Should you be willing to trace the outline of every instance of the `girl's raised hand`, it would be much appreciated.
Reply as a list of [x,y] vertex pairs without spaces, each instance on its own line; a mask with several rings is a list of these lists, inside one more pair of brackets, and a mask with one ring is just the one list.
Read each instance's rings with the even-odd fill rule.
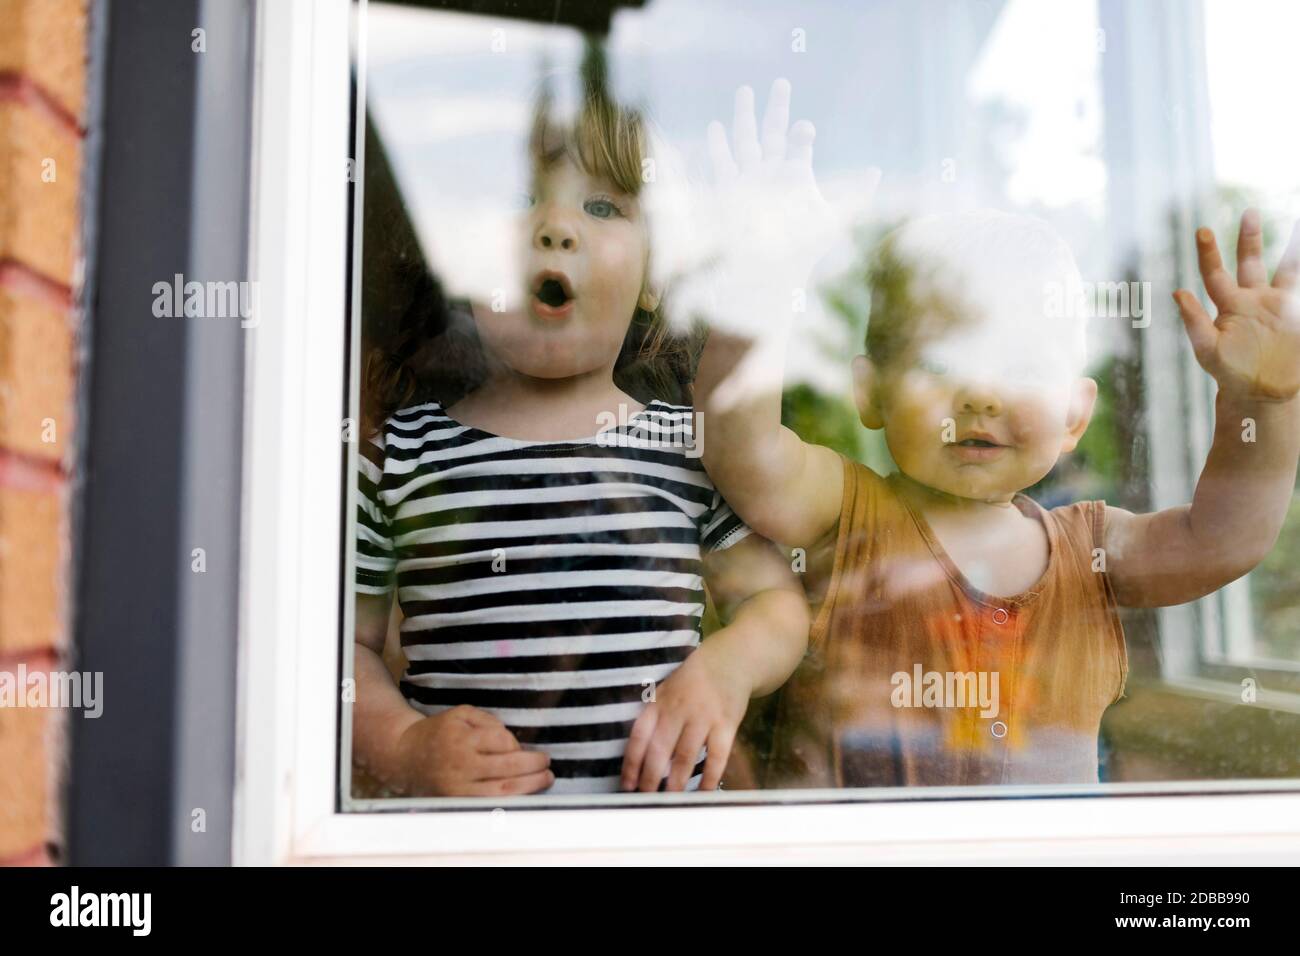
[[1224,267],[1213,232],[1202,227],[1196,236],[1200,272],[1207,291],[1219,311],[1214,320],[1191,292],[1181,289],[1174,294],[1198,362],[1219,384],[1221,390],[1233,397],[1258,401],[1285,401],[1300,393],[1300,299],[1297,287],[1300,276],[1300,223],[1295,228],[1270,285],[1262,257],[1263,245],[1259,211],[1249,208],[1243,215],[1238,239],[1236,280]]

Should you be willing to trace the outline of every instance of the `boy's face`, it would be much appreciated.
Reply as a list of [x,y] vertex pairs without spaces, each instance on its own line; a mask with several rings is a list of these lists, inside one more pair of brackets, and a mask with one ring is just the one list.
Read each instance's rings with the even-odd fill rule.
[[889,449],[901,472],[923,485],[959,497],[987,501],[1005,501],[1046,476],[1061,455],[1073,449],[1086,429],[1097,393],[1094,381],[1079,376],[1059,338],[1059,324],[1039,323],[1036,328],[1023,323],[992,318],[963,323],[922,347],[912,361],[899,360],[897,369],[876,370],[863,355],[855,359],[854,368],[860,413],[867,427],[884,428]]
[[590,176],[566,158],[537,174],[521,226],[522,275],[514,297],[507,300],[504,312],[481,307],[475,310],[480,335],[489,352],[516,372],[538,378],[565,378],[613,367],[641,295],[649,248],[638,199],[618,191],[612,184]]

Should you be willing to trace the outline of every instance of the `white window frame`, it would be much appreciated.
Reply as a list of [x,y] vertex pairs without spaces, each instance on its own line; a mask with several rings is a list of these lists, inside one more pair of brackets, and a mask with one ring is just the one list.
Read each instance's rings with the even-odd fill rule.
[[694,795],[703,806],[644,806],[646,798],[604,798],[599,805],[557,810],[520,797],[495,808],[461,801],[462,810],[339,812],[340,611],[349,615],[340,588],[351,559],[343,545],[345,492],[340,463],[345,367],[348,142],[349,8],[348,0],[264,0],[258,3],[250,273],[260,285],[260,319],[248,334],[234,861],[240,864],[344,862],[585,861],[697,862],[702,861],[1043,862],[1275,862],[1300,855],[1300,796],[1295,781],[1178,785],[1125,785],[1019,790],[929,790],[851,795],[842,791]]

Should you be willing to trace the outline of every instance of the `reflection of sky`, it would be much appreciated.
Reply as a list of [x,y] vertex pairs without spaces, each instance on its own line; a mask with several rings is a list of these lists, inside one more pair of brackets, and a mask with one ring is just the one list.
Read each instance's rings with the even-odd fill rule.
[[[698,176],[705,172],[703,132],[711,118],[729,123],[733,90],[743,82],[755,86],[762,102],[772,77],[787,76],[794,89],[793,116],[810,118],[818,128],[815,167],[827,192],[873,164],[884,171],[876,209],[883,222],[907,212],[933,212],[987,205],[1031,212],[1050,221],[1074,247],[1086,279],[1113,280],[1104,229],[1106,172],[1101,156],[1102,115],[1096,6],[1093,0],[969,0],[897,0],[856,4],[819,0],[745,4],[743,14],[721,0],[649,0],[645,7],[617,13],[607,48],[612,82],[619,98],[646,106],[658,129]],[[495,248],[515,191],[524,178],[522,141],[542,70],[557,73],[556,93],[572,96],[582,46],[576,30],[372,3],[368,12],[369,107],[392,158],[423,243],[435,269],[492,270],[464,250]],[[1227,176],[1294,199],[1300,175],[1300,129],[1271,106],[1298,35],[1300,8],[1252,0],[1208,0],[1206,17],[1215,164]],[[802,335],[791,357],[792,374],[842,386],[847,359],[860,345],[845,341],[840,356],[819,355],[813,335]],[[839,325],[819,311],[805,319],[833,341]],[[791,50],[795,30],[803,31],[806,53]]]
[[1094,216],[1101,216],[1105,185],[1105,169],[1100,154],[1101,116],[1096,7],[1091,0],[1045,3],[1028,0],[1012,0],[996,23],[969,78],[969,98],[979,104],[1001,103],[1022,117],[1021,135],[1007,145],[1008,176],[1006,184],[1008,198],[1018,204],[1042,203],[1053,208],[1083,202]]
[[1264,192],[1267,208],[1285,220],[1300,217],[1300,126],[1294,101],[1296,56],[1300,46],[1300,4],[1270,0],[1205,0],[1207,67],[1215,169],[1222,181],[1250,185]]

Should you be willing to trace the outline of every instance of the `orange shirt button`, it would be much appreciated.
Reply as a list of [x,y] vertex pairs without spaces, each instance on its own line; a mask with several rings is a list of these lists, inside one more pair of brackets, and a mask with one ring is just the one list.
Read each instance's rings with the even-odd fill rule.
[[1009,619],[1009,612],[1004,608],[996,608],[992,614],[992,619],[995,624],[1001,625],[1006,623]]

